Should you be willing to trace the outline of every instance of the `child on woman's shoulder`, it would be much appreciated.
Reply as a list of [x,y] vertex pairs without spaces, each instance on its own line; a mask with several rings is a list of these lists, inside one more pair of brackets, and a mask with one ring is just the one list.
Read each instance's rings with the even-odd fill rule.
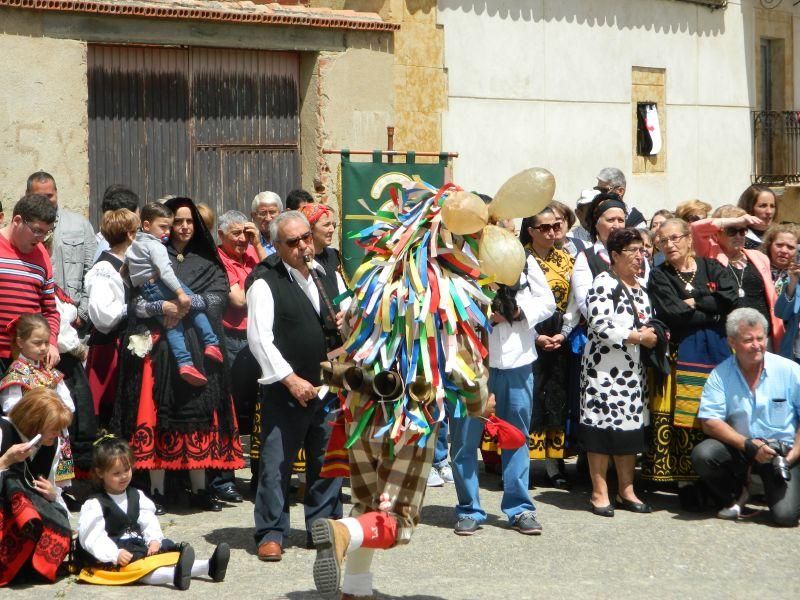
[[208,576],[215,582],[223,582],[230,555],[229,546],[225,543],[218,544],[209,560],[195,560],[193,548],[188,544],[177,544],[165,538],[155,513],[155,505],[143,492],[130,486],[134,458],[127,442],[106,434],[95,443],[93,455],[93,472],[101,487],[101,491],[89,497],[81,509],[78,526],[80,553],[84,567],[78,576],[80,581],[104,585],[121,585],[136,582],[154,585],[171,584],[182,590],[188,589],[192,577]]

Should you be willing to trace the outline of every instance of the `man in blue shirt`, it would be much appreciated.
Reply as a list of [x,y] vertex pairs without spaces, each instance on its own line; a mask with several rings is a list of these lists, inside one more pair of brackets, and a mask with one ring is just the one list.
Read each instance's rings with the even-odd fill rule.
[[[726,333],[734,354],[715,368],[704,386],[698,415],[708,439],[696,446],[692,454],[693,465],[699,476],[724,506],[717,517],[736,520],[747,500],[747,481],[750,471],[762,477],[767,502],[773,522],[783,526],[797,526],[800,513],[800,467],[797,463],[800,447],[798,432],[798,422],[800,415],[800,365],[778,355],[766,352],[767,322],[759,312],[750,308],[740,308],[732,312],[727,318]],[[773,463],[779,453],[772,447],[774,442],[783,442],[788,449],[784,457],[790,466],[788,481],[775,471]]]

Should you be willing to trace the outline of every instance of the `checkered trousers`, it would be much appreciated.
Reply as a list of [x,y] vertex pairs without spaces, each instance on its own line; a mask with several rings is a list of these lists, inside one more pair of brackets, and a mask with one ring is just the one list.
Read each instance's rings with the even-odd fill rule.
[[[415,444],[406,444],[390,458],[388,435],[375,439],[374,434],[383,425],[372,422],[349,450],[351,492],[354,505],[350,516],[358,516],[368,512],[378,512],[381,494],[386,494],[393,504],[389,512],[397,519],[398,529],[394,546],[408,543],[418,521],[426,490],[427,478],[432,465],[439,424],[434,425],[425,446],[421,448]],[[357,423],[349,423],[348,439]]]

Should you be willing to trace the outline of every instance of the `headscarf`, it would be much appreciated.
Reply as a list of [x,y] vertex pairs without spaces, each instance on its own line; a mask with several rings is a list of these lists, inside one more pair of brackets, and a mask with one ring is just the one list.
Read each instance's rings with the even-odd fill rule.
[[194,252],[214,262],[224,271],[224,266],[219,258],[213,236],[206,226],[202,217],[193,200],[187,197],[174,197],[164,202],[164,205],[169,207],[175,214],[179,208],[185,207],[189,208],[192,215],[194,230],[193,235],[186,248],[186,252]]
[[614,193],[603,193],[597,195],[592,202],[592,205],[590,209],[589,232],[593,240],[597,241],[597,230],[596,226],[599,219],[607,210],[614,208],[620,208],[627,217],[627,209],[625,204],[619,195]]
[[324,204],[318,203],[304,204],[299,210],[304,214],[308,221],[310,226],[313,227],[324,215],[328,215],[332,213],[332,211],[330,207]]

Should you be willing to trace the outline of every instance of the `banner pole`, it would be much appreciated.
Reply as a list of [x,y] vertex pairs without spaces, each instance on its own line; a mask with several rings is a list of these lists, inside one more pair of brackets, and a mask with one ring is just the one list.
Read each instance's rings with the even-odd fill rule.
[[[440,157],[442,154],[449,158],[459,158],[459,152],[416,152],[416,157]],[[385,156],[406,156],[410,151],[385,150],[380,153]],[[372,155],[374,151],[370,150],[348,150],[349,155]],[[337,154],[341,154],[342,150],[337,150],[323,149],[323,154],[330,155]]]
[[[394,140],[395,126],[387,126],[387,151],[391,152],[394,150],[393,145]],[[390,153],[387,158],[389,164],[393,163],[394,156]]]

